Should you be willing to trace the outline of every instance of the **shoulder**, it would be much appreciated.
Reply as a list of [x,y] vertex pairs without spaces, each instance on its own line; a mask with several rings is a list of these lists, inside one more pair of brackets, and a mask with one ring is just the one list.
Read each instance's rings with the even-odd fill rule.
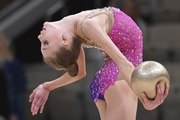
[[77,27],[77,35],[81,36],[83,38],[87,37],[86,32],[89,31],[89,32],[92,31],[96,31],[98,29],[102,29],[105,33],[109,33],[109,32],[112,28],[114,20],[114,18],[113,14],[111,10],[106,8],[107,9],[103,8],[104,9],[99,8],[101,9],[97,9],[85,11],[79,14],[80,15],[76,14],[78,18]]
[[113,13],[110,8],[104,8],[102,9],[97,9],[95,10],[86,17],[82,22],[83,26],[81,27],[88,27],[88,28],[92,26],[90,25],[99,25],[96,27],[100,27],[107,33],[110,31],[113,25],[114,21],[114,17]]
[[85,19],[87,20],[82,21],[81,26],[81,33],[86,36],[86,34],[91,32],[92,30],[93,34],[94,34],[94,33],[99,31],[101,29],[105,33],[107,34],[110,30],[112,25],[109,23],[109,20],[107,16],[103,14],[101,15],[100,15],[90,19]]

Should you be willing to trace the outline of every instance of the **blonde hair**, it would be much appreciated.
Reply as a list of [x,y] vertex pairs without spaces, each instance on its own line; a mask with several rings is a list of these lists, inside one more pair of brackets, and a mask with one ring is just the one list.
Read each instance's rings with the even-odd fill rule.
[[77,75],[78,73],[78,68],[77,59],[78,59],[81,47],[82,41],[79,37],[75,36],[73,38],[72,44],[70,48],[60,47],[58,51],[53,54],[55,54],[54,57],[50,57],[44,58],[44,61],[52,67],[58,70],[65,69],[71,77],[73,77]]

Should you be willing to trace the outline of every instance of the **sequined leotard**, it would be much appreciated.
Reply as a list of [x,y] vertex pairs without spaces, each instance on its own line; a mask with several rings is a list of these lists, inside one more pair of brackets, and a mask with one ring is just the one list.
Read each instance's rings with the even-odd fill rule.
[[[125,13],[118,9],[113,7],[108,7],[110,8],[104,8],[101,10],[107,10],[113,14],[114,16],[114,24],[112,28],[112,29],[108,35],[113,42],[127,59],[136,67],[138,65],[142,62],[142,50],[143,48],[142,43],[143,45],[142,37],[142,33],[141,31],[134,21],[128,16]],[[106,59],[108,59],[96,74],[93,81],[90,86],[91,94],[92,99],[95,100],[98,98],[100,99],[104,99],[104,95],[105,91],[109,86],[109,85],[113,85],[116,80],[116,78],[118,74],[120,71],[117,66],[115,62],[110,58],[108,56],[105,52]],[[103,50],[98,45],[94,45],[94,46],[103,52]]]

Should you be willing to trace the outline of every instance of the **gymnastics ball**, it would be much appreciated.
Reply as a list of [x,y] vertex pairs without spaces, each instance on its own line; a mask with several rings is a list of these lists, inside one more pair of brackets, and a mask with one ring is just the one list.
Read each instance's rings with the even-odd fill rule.
[[140,97],[143,94],[141,93],[145,93],[148,98],[150,99],[154,99],[156,96],[156,87],[159,82],[160,84],[163,92],[165,89],[165,85],[166,83],[170,84],[170,78],[168,72],[164,66],[158,62],[154,61],[145,61],[138,65],[134,70],[131,77],[131,82],[132,88],[136,94]]

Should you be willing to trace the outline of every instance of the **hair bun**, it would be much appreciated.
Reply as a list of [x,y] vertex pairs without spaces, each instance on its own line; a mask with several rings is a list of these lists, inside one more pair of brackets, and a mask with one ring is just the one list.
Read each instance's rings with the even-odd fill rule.
[[66,70],[71,77],[75,77],[78,73],[78,65],[76,61],[74,64],[73,62],[73,64],[68,66],[67,68],[66,66]]

